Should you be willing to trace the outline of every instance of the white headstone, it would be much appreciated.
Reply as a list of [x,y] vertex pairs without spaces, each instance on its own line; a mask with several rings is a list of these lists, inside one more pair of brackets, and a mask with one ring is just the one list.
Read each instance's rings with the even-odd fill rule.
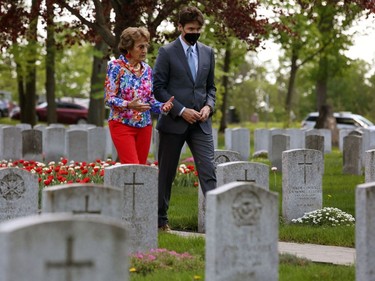
[[305,149],[299,150],[292,150],[284,151],[282,155],[283,166],[282,169],[282,195],[282,210],[284,219],[288,222],[292,220],[303,216],[305,213],[322,208],[322,179],[324,171],[324,167],[323,156],[321,152],[316,150]]
[[66,143],[66,135],[65,137],[66,129],[62,126],[48,126],[45,131],[43,143],[44,144],[43,148],[45,155],[45,161],[48,163],[52,161],[59,162],[61,157],[66,157],[66,153],[65,149]]
[[38,176],[25,170],[17,168],[0,168],[0,222],[2,221],[9,220],[14,218],[36,214],[38,211],[38,193],[39,191]]
[[312,149],[320,151],[324,154],[324,136],[318,135],[306,135],[305,140],[305,148],[308,149]]
[[362,174],[362,137],[353,135],[349,135],[345,137],[344,137],[343,160],[343,174],[363,175]]
[[290,136],[284,134],[282,135],[273,135],[272,138],[272,148],[269,157],[272,166],[277,168],[280,171],[282,171],[282,152],[290,149]]
[[355,225],[356,231],[355,229],[356,261],[356,280],[361,281],[371,281],[375,280],[375,234],[374,236],[375,228],[375,222],[374,218],[375,208],[375,183],[373,182],[358,185],[356,190],[355,211],[356,221]]
[[311,135],[320,135],[324,137],[324,153],[328,153],[332,152],[332,133],[330,129],[311,129],[306,131],[306,136]]
[[105,168],[104,185],[114,186],[123,189],[123,197],[122,218],[130,224],[135,237],[132,237],[132,244],[131,248],[132,252],[141,251],[145,251],[157,248],[157,235],[158,191],[157,187],[158,177],[158,168],[144,165],[121,164]]
[[268,138],[268,154],[270,155],[272,151],[273,140],[272,140],[274,135],[286,135],[286,130],[284,129],[271,128],[269,131]]
[[370,150],[366,151],[365,158],[365,181],[366,183],[371,182],[375,182],[375,149]]
[[350,134],[349,133],[353,131],[353,129],[340,129],[339,132],[339,149],[342,153],[343,149],[343,145],[344,137],[345,137]]
[[3,126],[5,127],[0,127],[0,159],[3,160],[17,160],[22,159],[22,139],[21,128],[19,128],[15,126]]
[[84,129],[68,129],[66,132],[66,143],[65,141],[66,147],[66,154],[69,161],[84,162],[88,162],[88,131]]
[[254,152],[256,153],[260,151],[265,151],[269,152],[269,137],[270,131],[267,129],[255,129],[254,134]]
[[0,264],[1,280],[12,281],[99,281],[107,280],[118,281],[126,281],[130,279],[128,275],[129,269],[129,237],[127,228],[118,220],[112,218],[100,216],[75,216],[61,213],[57,214],[45,214],[20,218],[0,224]]
[[269,166],[265,164],[261,163],[252,162],[244,161],[237,161],[235,162],[230,162],[217,165],[217,185],[218,187],[231,182],[253,182],[269,191]]
[[[375,149],[375,130],[373,129],[363,129],[362,146],[362,151],[363,157],[367,150]],[[364,160],[364,156],[362,159]]]
[[106,133],[104,128],[102,127],[94,127],[88,129],[88,162],[94,162],[97,160],[103,160],[107,159],[105,154],[106,150]]
[[227,150],[232,150],[232,128],[225,128],[224,132],[224,136],[225,148]]
[[290,149],[304,149],[305,147],[305,130],[301,129],[291,128],[288,129],[287,128],[284,134],[291,136],[290,137]]
[[22,136],[22,159],[25,160],[32,160],[41,162],[44,160],[43,157],[43,135],[42,131],[34,129],[25,129],[21,132]]
[[31,124],[25,123],[20,123],[15,125],[16,127],[21,129],[22,131],[24,130],[28,130],[32,129],[32,128]]
[[231,139],[232,137],[231,144],[231,150],[239,152],[241,156],[241,160],[246,161],[249,159],[250,153],[250,130],[246,128],[236,128],[232,130]]
[[206,252],[205,281],[235,281],[239,280],[266,281],[274,281],[278,280],[278,195],[252,183],[240,182],[236,183],[232,182],[207,193],[207,205]]
[[43,190],[42,201],[42,213],[69,212],[73,214],[94,214],[114,217],[115,218],[122,219],[122,207],[123,189],[98,184],[67,184],[65,185],[59,185],[46,188]]
[[[241,157],[239,153],[234,151],[229,150],[225,150],[215,149],[214,154],[214,162],[215,168],[220,164],[222,163],[226,163],[236,161],[240,161]],[[205,231],[205,207],[206,209],[205,197],[199,185],[198,192],[198,232],[200,233],[204,233]]]

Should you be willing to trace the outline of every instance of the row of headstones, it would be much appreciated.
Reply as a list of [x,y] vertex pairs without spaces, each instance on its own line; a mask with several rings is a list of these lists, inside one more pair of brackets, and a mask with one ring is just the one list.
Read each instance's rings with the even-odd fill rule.
[[[366,152],[369,150],[375,149],[375,131],[368,131],[363,135],[358,135],[358,131],[353,131],[343,137],[343,173],[348,174],[354,174],[359,175],[363,174],[363,169],[366,165],[365,164]],[[280,171],[282,170],[282,156],[283,152],[291,149],[291,138],[289,135],[281,134],[272,135],[272,143],[271,152],[269,155],[270,164],[275,167]],[[312,149],[321,151],[324,155],[327,151],[324,150],[325,136],[315,135],[307,135],[305,138],[305,149]],[[364,143],[363,139],[371,140],[370,136],[374,136],[373,142],[368,141]]]
[[[42,280],[81,280],[128,280],[128,254],[132,252],[131,246],[134,235],[130,226],[112,217],[109,205],[119,206],[118,201],[112,196],[101,196],[109,192],[108,187],[101,186],[102,190],[95,186],[78,187],[73,188],[64,187],[53,191],[48,191],[47,210],[38,216],[30,216],[0,224],[0,272],[6,281]],[[278,195],[255,183],[240,181],[222,185],[213,191],[207,192],[206,211],[206,280],[278,280]],[[375,272],[371,269],[375,261],[374,236],[375,222],[371,219],[375,208],[375,182],[357,186],[356,199],[356,220],[357,280],[373,280]],[[96,193],[100,193],[96,200],[90,200]],[[137,196],[146,185],[137,189]],[[137,216],[138,206],[131,215]],[[134,179],[130,189],[136,188]],[[47,211],[60,213],[49,215]],[[120,195],[121,190],[117,190],[115,195]],[[133,201],[135,207],[139,201]],[[142,202],[144,206],[151,202]],[[94,201],[98,206],[91,206]],[[70,210],[70,214],[62,213]],[[155,207],[152,212],[156,213]],[[108,202],[109,197],[113,198]]]
[[[254,152],[253,156],[257,156],[261,154],[266,154],[273,166],[278,167],[281,171],[281,153],[286,150],[295,149],[316,149],[322,151],[322,153],[328,153],[332,151],[331,131],[326,129],[313,130],[297,129],[256,129],[254,132]],[[250,152],[251,148],[250,143],[250,130],[246,128],[227,128],[225,131],[225,149],[239,152],[242,160],[248,160],[250,156]]]
[[[70,161],[85,162],[93,162],[97,160],[103,160],[109,157],[115,161],[117,158],[117,152],[113,144],[110,134],[108,126],[100,127],[91,124],[77,125],[70,125],[67,127],[62,124],[52,124],[48,126],[42,125],[37,125],[32,128],[30,124],[18,124],[14,126],[4,125],[0,125],[0,159],[5,160],[16,160],[20,159],[27,160],[44,161],[48,163],[52,161],[58,162],[62,157],[66,158]],[[158,143],[158,131],[153,129],[152,144],[149,152],[154,154],[155,160],[157,159]],[[217,130],[214,130],[214,142],[216,148],[217,146]],[[187,149],[186,143],[181,152],[185,153]]]
[[[324,153],[328,153],[332,151],[332,135],[330,130],[326,129],[317,129],[307,130],[294,128],[296,129],[255,129],[254,134],[254,156],[264,153],[268,154],[271,161],[280,157],[278,152],[291,149],[318,149]],[[247,160],[250,156],[250,130],[246,128],[227,128],[225,131],[225,149],[236,151],[240,153],[242,160]],[[280,145],[279,139],[274,139],[275,135],[280,135],[286,138]],[[311,136],[322,136],[317,139]]]
[[[324,171],[324,160],[321,152],[317,150],[297,149],[283,152],[282,186],[283,194],[283,216],[288,221],[300,217],[306,212],[321,208],[322,204],[322,178]],[[24,215],[29,214],[29,208],[37,209],[38,180],[36,175],[20,169],[1,169],[0,184],[0,221],[18,216],[17,214]],[[116,165],[105,169],[104,184],[121,188],[126,192],[122,210],[128,214],[139,217],[134,209],[139,196],[144,201],[155,193],[137,194],[137,187],[145,185],[155,191],[154,185],[157,181],[157,168],[153,167],[152,171],[147,170],[148,166],[128,165]],[[223,150],[215,150],[215,164],[217,168],[217,182],[218,186],[234,181],[254,182],[269,190],[269,166],[261,163],[242,161],[238,152]],[[375,150],[369,150],[367,154],[365,178],[366,182],[375,181]],[[204,197],[200,190],[199,197],[199,203],[198,228],[200,232],[204,232]],[[48,192],[53,191],[58,187],[54,187],[43,190],[43,200],[48,200]],[[47,201],[43,202],[43,208],[49,205]],[[20,198],[24,198],[23,203],[16,202]],[[123,214],[116,217],[127,217]],[[33,195],[24,196],[29,194],[33,191]],[[88,192],[94,190],[89,188]],[[57,200],[54,204],[59,204]],[[23,211],[18,210],[23,207]],[[117,199],[122,197],[116,196]],[[128,186],[133,189],[126,188]]]
[[[65,126],[61,124],[37,125],[33,128],[28,124],[18,124],[14,126],[0,126],[0,159],[18,159],[44,161],[58,161],[62,157],[81,162],[89,162],[110,157],[115,160],[118,156],[111,139],[108,127],[97,127],[91,124]],[[286,150],[293,149],[316,149],[328,154],[332,149],[331,138],[331,131],[326,129],[313,130],[295,129],[255,129],[254,134],[254,155],[266,152],[273,166],[281,170],[281,153]],[[242,160],[248,161],[250,154],[250,130],[246,128],[226,128],[225,133],[225,149],[239,152]],[[363,137],[362,156],[366,150],[375,148],[375,131],[364,130]],[[154,154],[155,159],[157,159],[158,141],[158,131],[154,129],[150,152]],[[340,149],[343,150],[343,139],[352,131],[348,130],[340,130]],[[214,127],[213,132],[214,147],[218,148],[218,132]],[[186,152],[187,146],[183,146],[182,154]]]
[[28,124],[18,124],[14,126],[0,126],[0,159],[5,160],[20,160],[18,159],[41,161],[49,162],[54,161],[60,161],[61,157],[80,162],[95,162],[97,159],[104,160],[109,156],[114,159],[118,156],[110,137],[108,127],[97,127],[94,125],[70,125],[68,128],[61,124],[52,124],[48,126],[38,125],[33,128]]

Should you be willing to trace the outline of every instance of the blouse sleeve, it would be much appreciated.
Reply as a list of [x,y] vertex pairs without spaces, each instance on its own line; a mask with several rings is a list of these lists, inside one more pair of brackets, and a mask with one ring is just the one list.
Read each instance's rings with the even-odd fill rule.
[[120,84],[121,66],[114,61],[110,61],[108,64],[106,77],[105,80],[105,104],[110,107],[127,107],[128,102],[122,98],[120,94],[119,95],[120,89]]

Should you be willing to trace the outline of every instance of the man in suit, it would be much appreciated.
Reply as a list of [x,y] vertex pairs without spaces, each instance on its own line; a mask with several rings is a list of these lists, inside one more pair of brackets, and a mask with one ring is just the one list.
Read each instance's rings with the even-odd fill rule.
[[163,102],[174,96],[174,106],[168,114],[160,116],[156,127],[158,129],[160,138],[158,160],[159,164],[158,197],[158,225],[160,230],[169,230],[167,213],[170,201],[172,184],[176,174],[182,147],[186,141],[193,155],[201,187],[204,195],[216,187],[216,179],[214,163],[214,150],[211,119],[215,104],[216,88],[214,82],[214,73],[215,63],[213,49],[197,41],[204,21],[201,11],[195,7],[185,7],[180,11],[178,29],[181,34],[175,41],[160,48],[154,67],[154,79],[153,88],[156,99]]

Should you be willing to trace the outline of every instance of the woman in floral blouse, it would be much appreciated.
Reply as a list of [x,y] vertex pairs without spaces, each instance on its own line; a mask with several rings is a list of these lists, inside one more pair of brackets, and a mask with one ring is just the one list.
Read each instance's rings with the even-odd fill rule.
[[129,27],[124,30],[121,35],[118,47],[121,54],[119,58],[109,62],[105,82],[105,104],[110,107],[110,112],[108,120],[109,127],[112,139],[117,151],[121,163],[138,164],[146,164],[148,154],[151,140],[152,128],[151,111],[158,114],[167,114],[173,106],[173,97],[165,103],[161,103],[154,98],[152,91],[152,69],[145,61],[149,45],[150,35],[146,28]]

